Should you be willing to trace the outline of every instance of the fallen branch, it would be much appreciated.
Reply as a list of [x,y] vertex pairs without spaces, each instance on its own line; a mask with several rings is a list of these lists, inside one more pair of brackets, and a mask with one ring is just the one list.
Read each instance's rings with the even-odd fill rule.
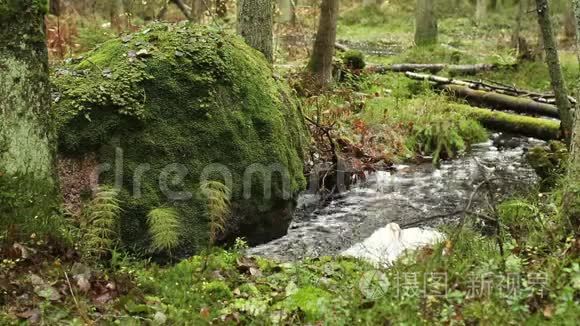
[[345,45],[341,44],[337,42],[334,45],[335,49],[341,52],[345,52],[349,51],[349,47]]
[[559,118],[559,113],[557,108],[553,105],[547,103],[546,97],[542,94],[519,90],[514,87],[502,85],[491,85],[490,83],[481,81],[480,82],[455,79],[448,78],[440,76],[406,72],[405,75],[409,78],[416,80],[423,80],[431,82],[438,88],[445,91],[453,97],[465,100],[472,105],[499,110],[510,111],[527,114],[540,115],[555,118]]
[[512,65],[486,64],[456,65],[447,64],[394,64],[390,65],[369,65],[367,69],[370,72],[381,74],[389,72],[427,72],[435,74],[445,70],[454,75],[474,75],[480,72],[510,68],[515,67]]
[[464,100],[471,105],[503,111],[513,111],[519,113],[544,116],[554,118],[559,118],[559,114],[558,110],[554,105],[537,102],[531,99],[523,97],[516,97],[493,92],[488,92],[480,90],[475,90],[469,87],[456,85],[437,86],[453,97]]
[[185,4],[184,4],[182,0],[172,0],[172,1],[180,10],[187,19],[191,21],[192,19],[191,12],[191,8]]

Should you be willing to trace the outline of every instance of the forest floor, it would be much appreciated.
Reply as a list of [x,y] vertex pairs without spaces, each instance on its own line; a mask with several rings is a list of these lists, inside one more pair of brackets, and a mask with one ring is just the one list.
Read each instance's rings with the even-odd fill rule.
[[[83,261],[72,243],[38,241],[34,234],[0,258],[0,324],[17,324],[25,321],[43,324],[192,324],[316,324],[466,324],[575,324],[579,314],[580,268],[580,241],[566,233],[567,225],[557,208],[561,201],[560,180],[552,188],[536,189],[497,205],[492,216],[500,232],[494,236],[484,236],[477,229],[477,217],[471,216],[458,228],[442,229],[448,241],[407,254],[388,269],[351,258],[325,257],[285,263],[244,255],[245,243],[241,240],[228,250],[215,248],[171,266],[164,266],[114,251],[109,261],[97,264]],[[312,136],[322,138],[319,127],[328,127],[354,166],[364,170],[378,169],[395,162],[453,158],[468,149],[469,145],[487,139],[489,133],[468,113],[470,108],[434,92],[424,83],[411,81],[401,74],[352,74],[328,93],[303,99],[304,114],[312,121]],[[511,26],[498,17],[482,29],[466,19],[448,18],[441,22],[441,46],[418,50],[410,47],[412,36],[407,17],[385,16],[358,12],[345,15],[339,31],[339,40],[376,48],[393,48],[397,55],[389,56],[367,55],[367,62],[386,64],[400,63],[515,63],[515,54],[505,44]],[[512,84],[525,89],[549,91],[549,78],[546,66],[538,61],[520,64],[514,69],[488,72],[472,77]],[[578,89],[578,62],[572,52],[564,51],[562,55],[563,70],[570,89]],[[361,15],[369,20],[361,23]]]

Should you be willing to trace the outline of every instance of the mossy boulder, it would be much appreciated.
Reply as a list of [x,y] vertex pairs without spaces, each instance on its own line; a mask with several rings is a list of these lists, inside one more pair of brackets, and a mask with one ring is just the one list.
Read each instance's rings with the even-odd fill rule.
[[[125,245],[143,248],[148,245],[146,215],[150,210],[161,207],[174,207],[179,211],[184,227],[182,238],[186,252],[192,252],[204,245],[208,238],[208,222],[207,205],[199,190],[201,179],[218,180],[231,187],[233,217],[223,238],[244,236],[252,243],[263,242],[283,235],[289,225],[296,195],[306,184],[303,172],[303,151],[306,133],[301,115],[289,89],[273,77],[272,70],[261,54],[248,46],[237,36],[186,24],[154,24],[139,32],[106,42],[91,52],[56,69],[53,75],[56,116],[59,133],[59,153],[65,158],[96,155],[101,173],[99,182],[120,185],[123,212],[121,228]],[[263,191],[271,183],[271,197]]]

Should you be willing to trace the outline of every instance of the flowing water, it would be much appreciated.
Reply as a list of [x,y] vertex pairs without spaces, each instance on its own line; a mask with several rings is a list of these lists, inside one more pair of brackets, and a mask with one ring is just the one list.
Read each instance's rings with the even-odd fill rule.
[[[496,133],[490,141],[472,146],[471,151],[457,159],[445,162],[438,168],[429,163],[405,166],[400,164],[395,172],[378,172],[370,174],[366,181],[358,183],[348,191],[336,196],[328,204],[320,205],[317,195],[303,194],[299,199],[299,207],[286,236],[248,250],[249,254],[265,256],[282,260],[293,260],[303,258],[337,254],[368,237],[376,230],[392,222],[397,223],[403,228],[412,227],[435,227],[444,224],[453,224],[463,217],[463,212],[477,185],[488,179],[492,181],[492,192],[504,197],[519,191],[530,189],[537,180],[535,173],[525,162],[524,153],[526,149],[543,142],[532,139],[506,136]],[[484,191],[479,191],[477,196],[473,196],[473,210],[480,210],[487,206]]]

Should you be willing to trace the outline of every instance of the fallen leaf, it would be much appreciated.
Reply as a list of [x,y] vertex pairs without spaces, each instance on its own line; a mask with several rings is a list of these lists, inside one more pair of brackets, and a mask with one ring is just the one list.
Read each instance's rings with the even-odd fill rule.
[[91,289],[91,285],[89,280],[82,274],[81,275],[77,275],[79,276],[74,278],[76,278],[77,285],[81,291],[85,292],[85,293],[89,291]]
[[155,325],[162,325],[166,323],[167,321],[167,317],[164,313],[157,311],[159,312],[156,312],[153,319],[154,319]]
[[14,314],[19,318],[28,320],[31,324],[39,323],[41,314],[40,309],[36,308],[34,309],[26,310],[26,311],[19,313]]
[[208,319],[210,315],[210,311],[208,307],[205,307],[200,309],[200,315],[204,318]]
[[94,299],[94,301],[100,304],[104,304],[108,302],[112,299],[112,295],[110,293],[106,293],[102,295],[101,295]]
[[40,285],[35,287],[34,290],[37,295],[48,300],[53,301],[57,301],[61,299],[61,295],[59,293],[56,289],[49,285],[43,284],[45,285]]
[[545,306],[542,311],[545,318],[552,318],[554,314],[554,306],[550,304],[550,305]]

